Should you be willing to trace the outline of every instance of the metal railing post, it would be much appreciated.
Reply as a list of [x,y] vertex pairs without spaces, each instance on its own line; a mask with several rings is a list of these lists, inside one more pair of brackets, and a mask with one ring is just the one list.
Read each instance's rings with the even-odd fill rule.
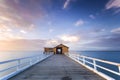
[[77,59],[79,62],[79,56],[77,54]]
[[80,55],[78,58],[80,62]]
[[39,62],[39,55],[37,58],[37,62]]
[[120,74],[120,65],[118,65],[118,68]]
[[93,58],[93,62],[94,70],[97,70],[95,58],[94,60]]
[[40,60],[40,55],[39,57],[39,62]]
[[18,59],[17,64],[17,71],[19,71],[20,67],[19,67],[21,63],[20,64],[20,59]]
[[29,58],[29,64],[32,65],[32,60],[33,59]]
[[83,59],[83,64],[85,64],[85,57],[83,56],[82,55]]

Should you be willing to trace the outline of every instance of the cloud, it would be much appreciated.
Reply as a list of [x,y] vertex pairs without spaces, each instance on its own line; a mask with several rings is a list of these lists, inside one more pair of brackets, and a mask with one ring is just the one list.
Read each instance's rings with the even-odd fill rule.
[[114,9],[115,10],[115,14],[116,13],[120,12],[120,0],[108,0],[110,1],[106,4],[106,8],[107,10],[110,9]]
[[52,24],[51,20],[50,22],[49,20],[48,25],[51,26]]
[[93,31],[89,33],[93,34],[96,34],[97,35],[102,33],[106,31],[104,28],[102,29],[96,29],[92,30]]
[[20,7],[21,9],[21,6],[15,3],[14,0],[13,0],[10,2],[8,1],[7,3],[7,0],[5,0],[1,2],[0,5],[0,24],[4,24],[7,23],[7,25],[5,26],[13,27],[13,26],[17,28],[17,27],[22,28],[26,27],[27,28],[28,26],[28,29],[31,24],[32,23],[31,18],[26,16],[27,15],[29,15],[29,13],[26,13],[23,9],[19,10]]
[[0,40],[5,40],[18,39],[22,39],[24,37],[18,34],[14,34],[10,32],[6,32],[2,33],[0,31]]
[[66,42],[59,39],[8,39],[4,40],[0,40],[0,51],[10,51],[8,50],[17,51],[30,51],[43,50],[45,46],[46,47],[54,47],[59,44],[62,43],[66,43]]
[[[36,25],[34,25],[34,20],[39,18],[40,19],[42,18],[45,13],[46,12],[42,9],[42,5],[41,4],[45,3],[41,0],[10,0],[12,1],[6,0],[0,0],[0,30],[1,28],[0,33],[1,31],[0,37],[1,35],[0,39],[3,38],[3,39],[12,38],[12,36],[21,37],[17,35],[19,34],[15,34],[15,31],[18,30],[19,30],[21,34],[26,33],[26,32],[34,30],[36,27]],[[47,4],[49,3],[47,2],[46,2]],[[8,33],[8,37],[7,35]]]
[[102,35],[96,36],[89,38],[86,39],[88,40],[84,39],[80,42],[83,43],[79,45],[83,47],[86,48],[86,50],[120,50],[120,41],[119,43],[120,39],[120,35],[118,34],[111,34],[105,35],[106,34]]
[[54,30],[55,29],[49,29],[49,31],[51,34]]
[[82,26],[84,23],[84,21],[80,19],[81,20],[78,20],[75,24],[75,26]]
[[71,0],[66,0],[63,6],[63,9],[66,9],[70,3]]
[[78,42],[77,43],[77,47],[74,43],[73,46],[71,46],[72,50],[75,46],[77,48],[74,50],[120,50],[120,41],[119,43],[120,39],[120,35],[118,32],[116,35],[116,30],[119,28],[114,28],[116,29],[115,32],[113,32],[111,33],[104,29],[93,29],[95,30],[91,29],[93,30],[81,31],[77,32],[75,35],[80,38]]
[[119,8],[120,6],[120,0],[110,0],[106,5],[106,9],[115,8]]
[[95,19],[95,16],[91,14],[91,15],[88,16],[92,19]]
[[18,34],[15,34],[12,29],[5,25],[4,24],[0,24],[0,40],[4,40],[13,39],[17,38],[15,39],[21,39],[23,37]]
[[78,36],[68,35],[63,35],[59,36],[60,40],[71,43],[71,42],[75,42],[79,41],[79,37]]
[[53,47],[61,43],[61,41],[57,39],[48,39],[47,41],[46,39],[46,43],[45,46],[48,47]]
[[18,50],[22,51],[26,51],[39,50],[43,50],[45,43],[46,45],[46,40],[38,39],[28,40],[30,39],[13,39],[11,40],[0,40],[0,46],[1,44],[0,49],[2,51],[13,50],[20,51]]
[[112,29],[111,32],[116,33],[120,33],[120,27],[118,28]]
[[24,30],[20,30],[21,33],[25,34],[28,33]]
[[97,41],[91,44],[101,47],[105,47],[109,49],[107,50],[120,50],[120,45],[119,40],[120,42],[120,36],[116,34],[110,34],[112,35],[107,35],[102,37],[101,35],[101,39],[100,37],[98,40],[95,40]]

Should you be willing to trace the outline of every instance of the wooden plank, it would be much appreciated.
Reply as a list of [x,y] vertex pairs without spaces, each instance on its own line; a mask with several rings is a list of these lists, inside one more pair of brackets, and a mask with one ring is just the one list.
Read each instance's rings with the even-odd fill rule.
[[92,72],[76,62],[67,57],[68,56],[62,55],[53,55],[53,56],[38,64],[32,67],[25,71],[10,79],[8,80],[106,80],[96,74]]

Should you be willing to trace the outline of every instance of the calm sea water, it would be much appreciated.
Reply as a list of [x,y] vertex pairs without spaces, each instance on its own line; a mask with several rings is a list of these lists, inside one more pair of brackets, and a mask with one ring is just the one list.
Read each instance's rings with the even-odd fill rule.
[[[120,51],[76,51],[75,53],[81,54],[82,55],[89,56],[95,58],[97,58],[110,61],[120,63]],[[0,52],[0,62],[8,60],[20,58],[25,57],[31,56],[35,55],[42,54],[42,51],[11,51],[7,52],[3,51],[5,52]],[[112,74],[98,68],[98,70],[107,74],[115,78],[117,79],[115,80],[120,80],[120,76],[116,76]],[[106,64],[102,64],[103,66],[108,67],[111,69],[118,71],[118,69],[116,67],[107,65]]]
[[1,52],[0,53],[0,61],[4,61],[14,59],[26,57],[31,56],[42,54],[42,51],[3,51]]
[[[87,56],[100,59],[114,62],[120,63],[120,51],[76,51],[75,53]],[[97,64],[101,65],[107,68],[109,68],[113,70],[118,71],[118,68],[116,66],[108,65],[101,63],[97,62]],[[111,76],[117,80],[120,80],[120,76],[117,76],[108,72],[103,70],[99,68],[97,68],[98,70],[105,73],[110,76]]]
[[110,61],[115,62],[116,62],[120,63],[120,51],[76,51],[76,53],[87,56],[101,59]]

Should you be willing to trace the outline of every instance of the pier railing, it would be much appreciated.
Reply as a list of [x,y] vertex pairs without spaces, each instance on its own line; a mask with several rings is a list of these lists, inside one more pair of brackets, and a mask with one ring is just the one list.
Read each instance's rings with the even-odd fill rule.
[[17,59],[9,60],[0,62],[0,80],[6,80],[10,78],[11,77],[12,77],[21,72],[28,68],[41,61],[52,55],[52,53],[50,54],[51,53],[47,54],[42,54],[34,56],[21,58]]
[[[69,53],[70,54],[66,54],[66,55],[76,61],[84,66],[92,71],[96,73],[102,77],[103,77],[108,80],[117,80],[113,78],[114,77],[109,76],[103,72],[99,71],[98,68],[105,71],[109,72],[115,75],[120,76],[120,64],[118,63],[108,61],[94,58],[85,56],[79,54],[75,54]],[[116,66],[117,69],[115,70],[109,69],[111,68],[106,68],[106,67],[96,63],[106,64]],[[91,65],[94,67],[89,66]]]

